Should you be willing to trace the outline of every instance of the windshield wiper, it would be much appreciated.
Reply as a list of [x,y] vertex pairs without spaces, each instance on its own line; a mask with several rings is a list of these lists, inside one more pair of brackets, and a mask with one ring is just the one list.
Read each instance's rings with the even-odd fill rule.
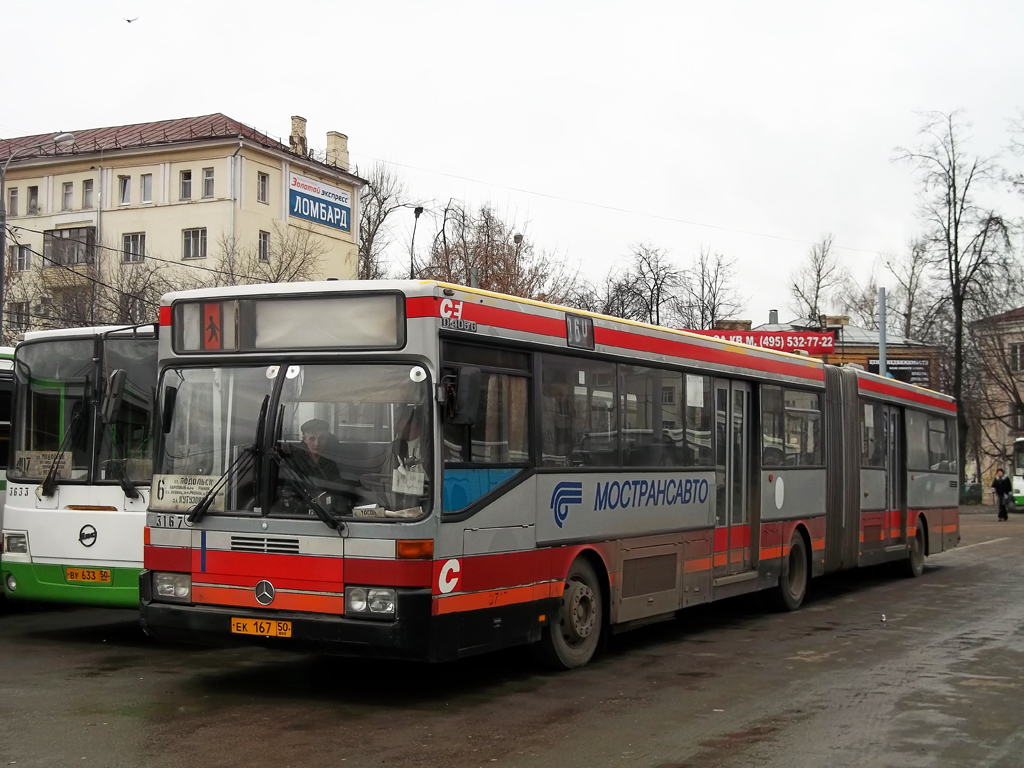
[[69,442],[84,409],[84,407],[75,412],[69,424],[62,437],[56,454],[40,486],[40,491],[43,497],[47,497],[52,496],[55,490],[57,472],[63,456],[67,451]]
[[192,523],[198,522],[209,510],[217,494],[222,490],[233,477],[250,469],[255,462],[258,451],[257,445],[240,446],[240,452],[237,458],[208,490],[196,505],[192,509],[187,519]]
[[314,512],[327,526],[340,532],[344,530],[345,524],[321,504],[320,500],[328,494],[325,490],[315,497],[309,492],[310,476],[305,473],[291,460],[290,453],[287,457],[278,448],[274,448],[270,451],[272,457],[280,467],[286,470],[286,474],[291,473],[294,477],[286,477],[286,481],[295,489]]
[[110,459],[103,463],[106,467],[115,470],[119,476],[119,484],[126,497],[134,500],[140,498],[141,494],[128,475],[126,468],[127,459]]
[[[256,442],[247,446],[241,446],[239,455],[193,508],[188,517],[189,522],[194,523],[200,520],[209,510],[217,494],[226,487],[227,483],[235,476],[241,474],[256,465],[258,470],[258,459],[268,404],[270,396],[266,394],[262,402],[256,430]],[[256,488],[259,489],[258,476]]]

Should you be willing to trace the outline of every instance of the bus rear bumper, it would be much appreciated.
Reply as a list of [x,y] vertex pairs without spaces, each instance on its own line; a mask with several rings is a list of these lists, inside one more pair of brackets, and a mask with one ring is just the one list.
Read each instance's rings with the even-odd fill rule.
[[[286,650],[314,652],[348,656],[433,661],[430,650],[432,646],[430,631],[431,597],[429,589],[399,591],[395,620],[355,619],[334,615],[200,605],[185,605],[141,599],[141,623],[145,632],[158,640],[203,645],[260,645]],[[270,637],[235,634],[231,632],[232,618],[291,623],[291,637]]]

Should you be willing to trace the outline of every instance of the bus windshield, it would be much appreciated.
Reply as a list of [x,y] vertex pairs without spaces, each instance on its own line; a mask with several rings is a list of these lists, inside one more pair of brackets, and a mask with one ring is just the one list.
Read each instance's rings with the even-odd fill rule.
[[188,512],[223,475],[224,486],[209,506],[209,514],[241,514],[333,520],[340,518],[416,519],[430,513],[431,475],[430,389],[424,369],[414,364],[272,364],[248,367],[168,369],[163,376],[161,401],[165,410],[163,441],[154,507]]
[[86,481],[89,474],[93,414],[92,403],[94,383],[94,339],[90,337],[29,343],[19,346],[16,353],[16,411],[14,415],[13,458],[8,474],[11,479],[19,481],[39,481],[47,474],[61,448],[65,449],[57,466],[56,477],[60,480]]
[[103,425],[98,448],[98,482],[116,482],[126,478],[133,483],[149,483],[152,473],[153,442],[151,433],[156,381],[156,338],[124,338],[107,336],[104,343],[104,369],[108,375],[116,370],[125,370],[127,375],[121,405],[113,421]]

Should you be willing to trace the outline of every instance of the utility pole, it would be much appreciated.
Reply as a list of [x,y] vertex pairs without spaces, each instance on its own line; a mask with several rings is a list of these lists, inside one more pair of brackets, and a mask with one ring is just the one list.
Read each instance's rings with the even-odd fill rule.
[[880,287],[878,292],[879,312],[879,375],[884,377],[887,376],[886,363],[886,304],[885,287]]
[[[43,142],[35,145],[20,147],[10,152],[0,172],[0,339],[2,339],[3,325],[5,317],[5,302],[4,289],[6,277],[7,247],[6,240],[7,217],[6,202],[6,173],[9,165],[16,155],[23,151],[40,149],[50,142]],[[52,139],[55,146],[61,146],[74,142],[74,135],[70,133],[60,133]]]
[[410,280],[415,279],[414,244],[416,231],[418,220],[424,209],[421,205],[414,208],[414,227],[410,244],[410,269],[409,278]]

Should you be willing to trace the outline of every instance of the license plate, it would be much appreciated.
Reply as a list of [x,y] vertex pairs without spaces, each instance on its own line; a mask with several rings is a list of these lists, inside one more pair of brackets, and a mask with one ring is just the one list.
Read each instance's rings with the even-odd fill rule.
[[110,584],[112,580],[111,570],[107,569],[75,568],[66,568],[65,574],[67,582],[76,582],[102,584]]
[[291,621],[265,620],[232,617],[231,622],[231,633],[270,637],[291,637],[292,633]]

